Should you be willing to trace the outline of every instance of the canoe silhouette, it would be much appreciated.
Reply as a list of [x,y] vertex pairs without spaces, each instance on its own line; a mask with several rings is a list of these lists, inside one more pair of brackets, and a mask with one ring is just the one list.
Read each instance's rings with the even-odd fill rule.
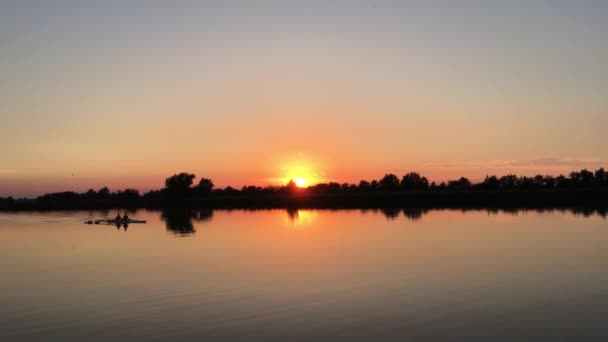
[[84,223],[91,224],[144,224],[148,222],[144,220],[139,220],[129,219],[125,220],[121,219],[120,220],[114,219],[102,219],[100,220],[93,220],[87,221]]

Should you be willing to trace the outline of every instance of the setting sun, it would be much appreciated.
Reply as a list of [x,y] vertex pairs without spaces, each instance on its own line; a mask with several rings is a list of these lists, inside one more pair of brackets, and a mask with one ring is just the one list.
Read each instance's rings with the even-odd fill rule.
[[326,181],[325,173],[314,166],[319,164],[315,161],[308,158],[306,160],[300,156],[298,162],[290,161],[282,162],[279,171],[282,176],[275,178],[268,178],[270,182],[280,185],[285,185],[292,181],[298,188],[305,188]]
[[306,179],[301,177],[299,177],[294,179],[294,183],[297,184],[295,185],[301,188],[305,187],[307,183]]

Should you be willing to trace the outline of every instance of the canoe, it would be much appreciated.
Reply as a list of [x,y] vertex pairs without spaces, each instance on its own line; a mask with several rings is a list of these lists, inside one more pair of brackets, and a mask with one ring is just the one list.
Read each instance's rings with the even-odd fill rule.
[[137,220],[131,219],[125,220],[107,219],[103,219],[101,220],[87,221],[84,223],[91,224],[98,224],[102,223],[107,224],[144,224],[148,221],[142,220]]

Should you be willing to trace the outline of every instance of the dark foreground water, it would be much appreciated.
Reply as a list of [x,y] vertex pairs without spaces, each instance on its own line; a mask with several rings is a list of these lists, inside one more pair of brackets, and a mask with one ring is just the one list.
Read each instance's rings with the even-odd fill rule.
[[82,224],[83,220],[116,214],[97,212],[0,213],[0,341],[41,340],[71,341],[170,340],[310,341],[314,340],[475,341],[607,341],[608,333],[608,220],[598,215],[583,215],[557,211],[545,212],[430,211],[425,213],[414,210],[358,211],[271,211],[223,211],[137,212],[130,215],[149,223],[124,227]]

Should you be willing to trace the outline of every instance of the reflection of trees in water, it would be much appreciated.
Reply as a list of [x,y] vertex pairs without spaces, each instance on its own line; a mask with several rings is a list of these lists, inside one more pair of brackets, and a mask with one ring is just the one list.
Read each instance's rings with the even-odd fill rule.
[[211,220],[213,216],[213,209],[207,208],[199,208],[197,211],[197,217],[194,219],[198,222],[205,223],[211,221]]
[[590,217],[596,214],[604,218],[605,218],[607,213],[605,209],[598,209],[580,208],[576,208],[571,211],[576,215],[580,214],[581,215],[585,217]]
[[[440,208],[376,208],[372,209],[359,209],[363,215],[369,211],[375,214],[381,213],[389,220],[398,220],[401,214],[407,220],[416,221],[421,220],[423,216],[431,211],[436,210],[461,211],[464,215],[468,212],[486,212],[490,215],[504,214],[511,215],[516,215],[529,212],[544,213],[559,212],[588,217],[596,215],[606,219],[608,212],[606,208],[499,208],[462,208],[458,209]],[[165,222],[167,231],[180,236],[188,236],[193,234],[197,231],[194,226],[194,222],[206,223],[212,220],[213,216],[213,209],[207,208],[175,208],[161,210],[161,219]],[[286,209],[287,218],[290,222],[295,223],[304,220],[308,223],[310,220],[308,210],[301,211],[298,209]],[[225,209],[229,211],[232,209]]]
[[290,222],[293,222],[291,223],[298,221],[299,217],[299,210],[297,209],[286,209],[287,216]]
[[[569,213],[575,215],[580,215],[584,217],[590,217],[596,215],[606,219],[608,213],[608,209],[604,208],[511,208],[508,207],[504,208],[472,208],[448,209],[449,210],[456,210],[465,213],[473,211],[476,212],[484,211],[491,215],[503,214],[516,216],[522,213],[533,212],[542,214],[543,213],[550,213],[556,211],[564,213]],[[421,208],[405,208],[401,209],[389,208],[384,208],[380,209],[372,209],[373,213],[381,212],[388,220],[396,220],[402,211],[406,219],[414,221],[420,220],[424,215],[433,210],[447,210],[445,209]],[[361,213],[366,213],[368,209],[361,209]]]
[[193,224],[192,219],[194,215],[193,210],[188,208],[181,208],[177,209],[166,209],[161,212],[161,219],[165,221],[166,229],[170,232],[178,235],[185,236],[195,233],[195,230]]
[[204,223],[209,222],[213,216],[213,210],[208,208],[201,208],[197,209],[189,208],[173,208],[169,209],[165,209],[161,211],[161,219],[165,222],[167,231],[182,236],[187,236],[195,233],[196,231],[194,227],[193,221]]
[[401,209],[395,208],[385,208],[380,210],[381,212],[387,219],[392,220],[397,219],[402,212],[405,218],[411,220],[415,221],[421,219],[422,216],[427,213],[431,209],[411,208],[405,208]]
[[404,208],[403,211],[404,216],[409,219],[413,221],[416,221],[421,219],[423,215],[427,213],[430,209],[414,208]]
[[384,208],[380,210],[385,217],[390,220],[394,220],[395,219],[399,216],[400,212],[400,210],[399,209],[391,208]]
[[606,219],[608,212],[608,208],[583,208],[585,207],[577,208],[552,208],[534,208],[530,209],[522,208],[497,208],[475,209],[460,209],[463,213],[474,210],[477,211],[485,210],[489,215],[496,215],[500,213],[509,215],[516,216],[521,213],[526,214],[524,213],[532,212],[541,214],[546,213],[560,212],[565,214],[568,213],[576,216],[580,215],[584,217],[591,217],[596,215]]

